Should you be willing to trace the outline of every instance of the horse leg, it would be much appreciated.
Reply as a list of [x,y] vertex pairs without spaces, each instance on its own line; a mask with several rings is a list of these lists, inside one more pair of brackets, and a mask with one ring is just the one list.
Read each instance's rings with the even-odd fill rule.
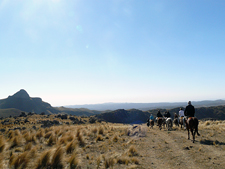
[[193,144],[195,140],[195,136],[193,132],[193,129],[191,127],[191,131],[193,139]]
[[198,136],[200,136],[200,134],[198,132],[198,127],[197,125],[195,130]]
[[188,141],[190,138],[189,127],[188,129],[187,127],[188,133]]

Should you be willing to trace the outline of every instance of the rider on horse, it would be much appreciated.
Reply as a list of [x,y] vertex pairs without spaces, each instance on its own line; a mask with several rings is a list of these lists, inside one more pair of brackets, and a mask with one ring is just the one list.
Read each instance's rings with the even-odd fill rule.
[[185,121],[183,108],[180,108],[178,121],[179,124],[180,121],[179,120],[182,119],[183,119],[183,124],[185,128],[185,123],[184,119]]
[[160,111],[161,110],[158,110],[157,117],[163,117]]
[[169,112],[170,111],[166,111],[164,114],[164,117],[169,118],[171,116]]
[[154,120],[154,117],[151,113],[150,118],[150,120]]
[[192,106],[191,101],[189,101],[188,103],[188,107],[187,105],[186,108],[184,112],[184,115],[190,117],[194,117],[195,113],[195,109],[193,105]]
[[195,109],[193,105],[192,106],[191,101],[188,102],[188,106],[186,106],[186,108],[184,112],[185,117],[186,121],[189,117],[194,117],[195,113]]

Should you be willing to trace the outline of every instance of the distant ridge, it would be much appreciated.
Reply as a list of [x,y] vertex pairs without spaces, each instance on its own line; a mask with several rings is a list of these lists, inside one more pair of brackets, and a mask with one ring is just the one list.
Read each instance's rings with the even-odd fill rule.
[[[94,104],[76,105],[71,105],[65,106],[63,107],[72,108],[84,108],[92,110],[103,111],[109,110],[112,111],[119,109],[126,109],[124,110],[133,109],[138,109],[144,111],[156,109],[170,109],[178,107],[182,107],[186,106],[188,101],[186,102],[170,102],[152,103],[110,103]],[[201,107],[220,106],[221,106],[225,105],[225,100],[204,100],[202,101],[192,101],[192,103],[196,108]]]

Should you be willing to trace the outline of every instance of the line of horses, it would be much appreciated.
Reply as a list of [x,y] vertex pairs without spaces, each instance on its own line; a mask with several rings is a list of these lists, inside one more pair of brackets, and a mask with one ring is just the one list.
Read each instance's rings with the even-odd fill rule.
[[[172,130],[173,124],[178,127],[181,126],[181,129],[183,125],[184,127],[184,122],[186,127],[186,128],[188,132],[188,139],[190,139],[190,130],[193,138],[193,144],[195,140],[195,135],[196,133],[199,137],[201,135],[198,132],[198,126],[199,122],[197,118],[195,117],[190,117],[187,119],[183,119],[183,117],[181,117],[178,121],[178,117],[173,119],[169,117],[170,118],[162,117],[156,117],[156,120],[155,118],[158,127],[159,127],[160,131],[161,130],[163,126],[165,130],[165,126],[168,130]],[[154,120],[148,119],[147,124],[147,126],[153,129],[154,124]]]

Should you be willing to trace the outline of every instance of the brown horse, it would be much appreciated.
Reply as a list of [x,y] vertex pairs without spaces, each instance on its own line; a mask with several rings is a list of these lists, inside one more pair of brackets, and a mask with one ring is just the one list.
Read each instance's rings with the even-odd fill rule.
[[175,117],[173,121],[174,125],[175,125],[179,127],[178,118],[177,116],[176,119]]
[[157,117],[157,126],[158,124],[160,131],[162,128],[163,121],[162,117]]
[[[181,129],[183,125],[184,127],[183,118],[185,117],[180,117],[179,122],[180,126],[181,124]],[[186,121],[185,120],[185,122],[186,122]],[[178,124],[178,126],[179,126],[179,125]]]
[[150,120],[150,126],[153,130],[154,123],[154,120]]
[[189,131],[190,129],[193,137],[193,144],[195,140],[195,133],[196,135],[196,132],[199,137],[200,135],[198,132],[198,125],[199,123],[197,118],[195,117],[189,117],[186,122],[186,127],[188,131],[188,139],[190,139],[190,135]]

